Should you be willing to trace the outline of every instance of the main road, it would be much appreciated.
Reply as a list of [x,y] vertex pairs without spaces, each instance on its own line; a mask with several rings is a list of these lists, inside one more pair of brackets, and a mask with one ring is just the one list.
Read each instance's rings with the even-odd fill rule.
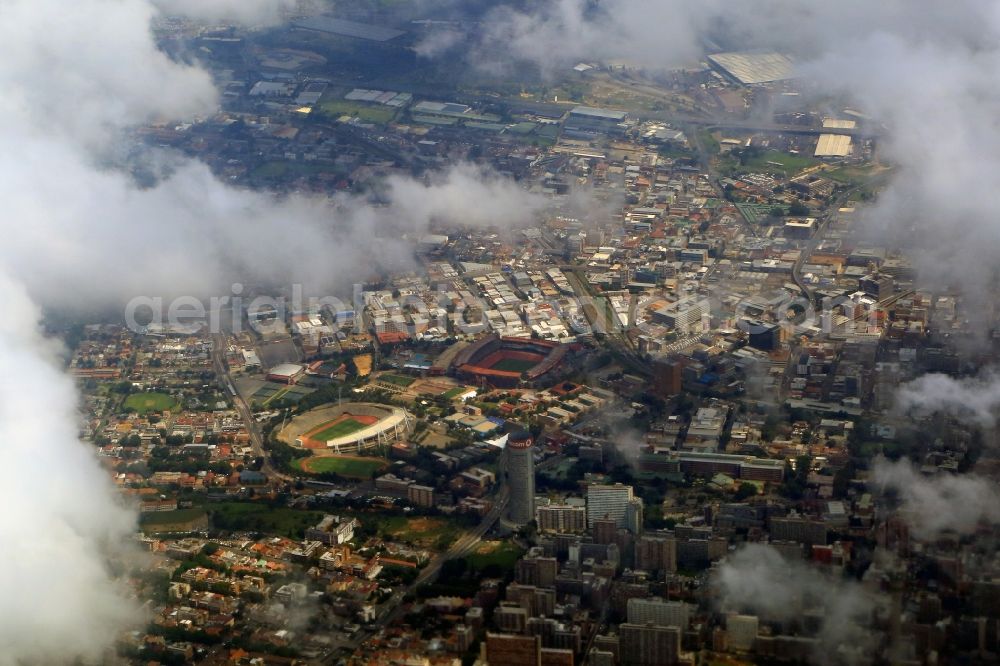
[[464,533],[445,551],[434,556],[413,582],[407,587],[397,591],[385,602],[377,613],[374,621],[356,641],[362,643],[381,629],[393,623],[403,614],[402,600],[406,595],[415,593],[420,586],[434,582],[446,561],[461,558],[473,553],[489,530],[497,523],[506,507],[508,500],[508,491],[503,487],[496,497],[494,505],[475,528]]
[[250,437],[251,448],[254,456],[263,459],[261,470],[269,479],[275,479],[285,481],[294,481],[294,477],[284,474],[273,467],[264,448],[264,439],[261,429],[246,401],[235,388],[226,358],[228,344],[225,334],[215,332],[212,336],[212,359],[214,371],[219,382],[230,395],[236,408],[245,424]]

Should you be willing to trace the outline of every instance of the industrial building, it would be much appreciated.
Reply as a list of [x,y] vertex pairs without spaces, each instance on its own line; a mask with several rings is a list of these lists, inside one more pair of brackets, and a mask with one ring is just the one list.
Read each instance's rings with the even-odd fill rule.
[[794,63],[788,56],[774,52],[729,52],[709,55],[708,60],[715,69],[728,79],[738,84],[748,86],[787,80],[793,78]]
[[571,110],[564,125],[564,133],[570,137],[587,138],[600,135],[619,134],[623,132],[622,124],[628,116],[625,112],[583,106],[579,106]]
[[850,155],[852,151],[853,140],[851,136],[843,134],[836,134],[828,133],[819,135],[819,137],[814,155],[817,157],[845,157]]

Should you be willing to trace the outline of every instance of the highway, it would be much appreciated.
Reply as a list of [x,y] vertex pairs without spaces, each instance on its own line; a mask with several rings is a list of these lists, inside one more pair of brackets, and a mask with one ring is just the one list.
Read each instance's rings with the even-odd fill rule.
[[808,260],[819,245],[825,238],[826,229],[840,207],[850,200],[853,195],[865,185],[858,185],[845,190],[829,201],[825,208],[825,213],[817,218],[817,229],[804,248],[800,251],[800,255],[793,266],[791,276],[792,280],[809,302],[813,304],[813,291],[802,279],[801,271],[803,266]]

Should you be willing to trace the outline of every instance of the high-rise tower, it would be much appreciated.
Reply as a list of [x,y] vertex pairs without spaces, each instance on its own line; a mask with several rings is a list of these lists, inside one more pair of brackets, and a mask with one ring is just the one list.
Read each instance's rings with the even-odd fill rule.
[[535,480],[534,471],[534,453],[533,440],[529,432],[518,432],[510,434],[506,448],[507,466],[507,482],[509,490],[509,500],[507,514],[507,520],[516,525],[524,525],[534,519]]

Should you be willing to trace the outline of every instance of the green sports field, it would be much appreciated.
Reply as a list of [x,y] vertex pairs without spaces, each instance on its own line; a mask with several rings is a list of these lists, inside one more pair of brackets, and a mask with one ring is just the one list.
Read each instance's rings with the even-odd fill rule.
[[512,358],[504,358],[494,365],[491,369],[506,372],[515,372],[522,373],[535,366],[537,361]]
[[299,469],[307,473],[320,474],[332,472],[344,477],[359,479],[369,479],[374,471],[379,471],[387,465],[385,460],[373,458],[337,456],[315,456],[297,460]]
[[173,410],[177,404],[174,398],[168,394],[155,392],[140,393],[132,394],[127,397],[124,404],[125,408],[130,408],[142,415],[153,412],[160,412],[168,410]]
[[352,417],[348,417],[335,423],[324,429],[309,435],[310,438],[321,442],[325,442],[354,433],[366,427],[368,425]]

